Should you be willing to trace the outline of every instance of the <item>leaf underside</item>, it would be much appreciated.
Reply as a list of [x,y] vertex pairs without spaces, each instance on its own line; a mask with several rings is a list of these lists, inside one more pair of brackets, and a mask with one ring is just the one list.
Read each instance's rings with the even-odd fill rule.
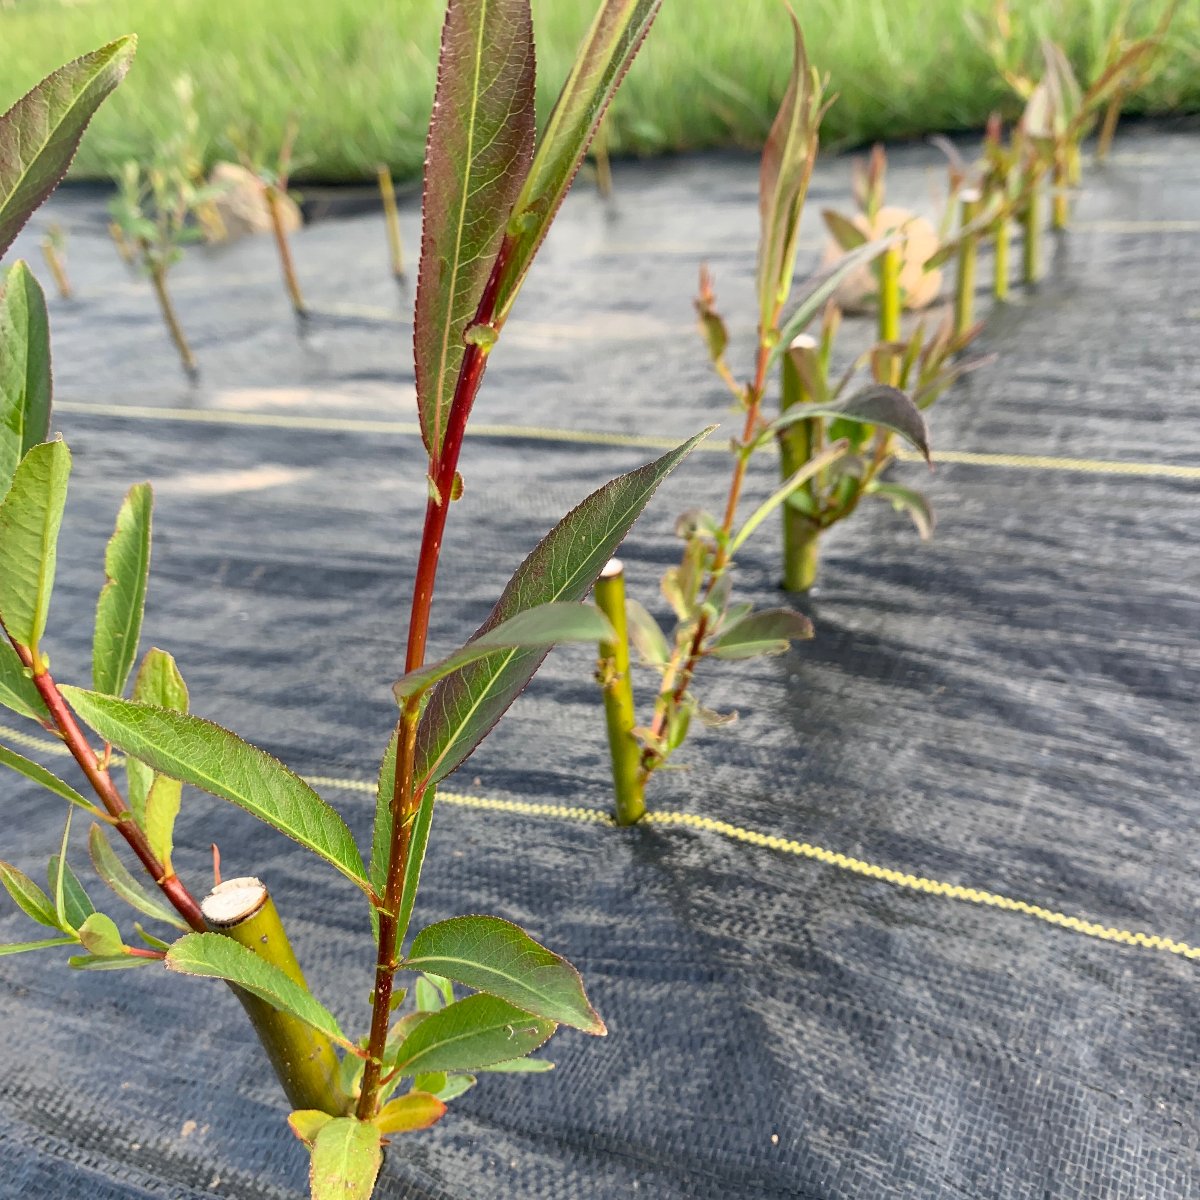
[[96,691],[114,695],[123,693],[137,653],[145,604],[150,563],[153,495],[149,484],[138,484],[131,488],[120,508],[113,534],[106,548],[105,561],[106,581],[98,599],[93,644],[93,683]]

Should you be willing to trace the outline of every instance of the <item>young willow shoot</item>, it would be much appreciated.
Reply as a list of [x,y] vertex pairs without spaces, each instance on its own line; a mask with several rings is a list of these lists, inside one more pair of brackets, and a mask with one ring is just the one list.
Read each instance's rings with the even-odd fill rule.
[[[677,620],[670,638],[641,604],[624,600],[620,564],[612,564],[596,590],[598,605],[610,616],[617,638],[601,639],[598,678],[603,689],[613,767],[617,822],[631,824],[645,812],[645,784],[683,744],[694,718],[711,726],[732,720],[703,707],[692,690],[697,669],[704,658],[739,659],[785,652],[793,640],[812,636],[811,622],[788,608],[754,612],[750,604],[732,601],[732,571],[737,553],[775,511],[792,503],[820,478],[846,479],[859,488],[871,481],[847,467],[854,447],[843,430],[856,430],[864,438],[880,436],[875,430],[897,429],[925,447],[924,422],[912,402],[895,388],[872,389],[840,406],[811,404],[802,415],[786,411],[772,422],[763,413],[772,368],[788,362],[787,351],[845,278],[883,253],[891,239],[881,239],[859,247],[826,274],[811,282],[788,317],[802,210],[818,148],[820,122],[827,107],[824,82],[808,60],[799,24],[789,8],[795,52],[791,77],[762,156],[760,175],[760,236],[756,275],[757,329],[753,374],[739,383],[727,361],[728,331],[716,308],[711,279],[704,269],[696,305],[702,333],[714,368],[735,399],[742,418],[741,435],[733,442],[733,466],[723,514],[687,511],[676,524],[684,546],[680,562],[663,576],[662,590]],[[824,418],[838,423],[836,435],[819,444],[810,436],[805,453],[788,466],[781,486],[747,518],[738,522],[741,496],[752,454],[802,422],[811,433]],[[658,673],[657,695],[649,721],[635,725],[630,718],[629,651],[623,637],[625,625],[642,656]],[[819,513],[804,514],[816,537]]]
[[118,181],[118,192],[109,205],[115,227],[121,232],[116,245],[130,248],[130,254],[150,281],[163,319],[186,374],[193,379],[198,375],[197,362],[181,323],[168,287],[168,271],[182,258],[184,245],[202,239],[202,231],[189,220],[200,195],[175,163],[166,163],[145,168],[132,160],[125,163]]
[[[614,642],[617,632],[585,595],[659,485],[704,434],[596,490],[557,524],[517,569],[484,625],[461,648],[433,663],[424,654],[443,534],[460,483],[457,458],[490,352],[601,118],[658,11],[658,0],[603,0],[541,139],[535,138],[532,22],[528,0],[449,0],[425,173],[424,222],[415,324],[418,405],[428,458],[428,501],[412,599],[404,673],[394,687],[399,716],[380,768],[374,833],[366,862],[342,817],[301,778],[239,736],[195,715],[179,668],[167,652],[139,647],[151,552],[152,494],[146,483],[132,487],[117,516],[96,613],[91,688],[60,684],[49,672],[46,631],[71,465],[66,442],[50,439],[50,355],[42,292],[22,262],[8,271],[0,314],[0,703],[64,741],[87,783],[82,791],[14,750],[0,746],[0,763],[67,803],[67,820],[43,889],[17,866],[0,863],[0,881],[19,909],[43,929],[3,954],[67,947],[73,968],[104,970],[151,965],[228,982],[242,1002],[292,1105],[290,1126],[311,1152],[310,1188],[317,1200],[370,1196],[387,1138],[433,1125],[483,1071],[540,1071],[550,1064],[528,1058],[563,1024],[594,1035],[606,1032],[573,966],[497,915],[451,917],[409,934],[438,786],[479,744],[558,642]],[[353,1039],[309,989],[266,885],[250,874],[220,883],[200,902],[173,870],[174,830],[186,783],[231,802],[307,848],[363,892],[377,943],[368,1033]],[[62,175],[90,114],[128,67],[134,44],[126,38],[63,68],[0,119],[0,252]],[[96,909],[71,865],[70,817],[79,808],[94,821],[88,845],[96,872],[118,897],[164,927],[130,945],[113,918]],[[148,878],[140,881],[113,849],[112,836],[124,840]],[[115,773],[113,747],[124,753],[124,786]]]
[[59,223],[51,223],[40,243],[41,252],[54,280],[60,297],[65,300],[73,299],[73,291],[67,270],[67,233]]

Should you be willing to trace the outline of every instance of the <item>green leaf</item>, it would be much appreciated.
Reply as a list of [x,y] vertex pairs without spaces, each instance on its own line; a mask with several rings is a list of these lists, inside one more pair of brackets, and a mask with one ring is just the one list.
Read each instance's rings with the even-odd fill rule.
[[182,786],[179,782],[164,775],[156,775],[146,800],[144,823],[147,839],[156,857],[169,869],[173,850],[173,829],[181,806]]
[[43,292],[24,262],[19,260],[8,271],[0,301],[0,499],[6,493],[20,461],[30,449],[48,438],[52,390],[48,317]]
[[0,764],[15,770],[63,799],[84,809],[93,815],[99,815],[99,810],[72,787],[39,764],[4,746],[0,746]]
[[0,118],[0,256],[6,251],[27,219],[62,179],[94,111],[126,74],[135,52],[136,38],[130,34],[63,66],[37,85]]
[[535,256],[573,180],[609,104],[659,10],[661,0],[602,0],[595,20],[578,51],[573,66],[559,96],[513,209],[508,231],[510,249],[500,280],[496,309],[496,322],[503,324]]
[[547,1041],[557,1027],[553,1021],[539,1019],[501,999],[478,992],[426,1016],[387,1057],[387,1065],[405,1075],[442,1071],[471,1071],[531,1053]]
[[[613,480],[587,498],[552,529],[516,571],[479,633],[487,633],[518,613],[546,603],[581,601],[662,480],[711,430],[705,430],[652,463]],[[509,649],[462,668],[437,684],[430,694],[418,731],[415,778],[427,784],[440,782],[466,758],[493,727],[539,667],[547,652],[539,649]]]
[[131,488],[119,511],[114,532],[106,548],[105,563],[106,580],[97,605],[93,647],[93,683],[96,691],[113,695],[122,695],[137,654],[145,603],[150,563],[153,494],[149,484],[138,484]]
[[554,1064],[544,1059],[532,1058],[520,1058],[493,1064],[486,1067],[478,1068],[481,1072],[492,1073],[544,1073],[554,1069]]
[[656,620],[640,602],[633,599],[626,599],[626,613],[629,629],[630,638],[638,652],[645,660],[657,666],[666,666],[670,656],[670,648],[665,635]]
[[477,1082],[475,1075],[471,1074],[458,1074],[447,1077],[445,1085],[436,1093],[437,1099],[447,1104],[475,1086]]
[[821,454],[811,459],[799,469],[764,501],[747,520],[730,544],[730,554],[735,553],[760,524],[800,486],[846,455],[848,447],[844,440],[832,444]]
[[154,771],[200,788],[237,805],[312,850],[361,887],[368,887],[361,858],[346,823],[309,785],[274,758],[212,722],[162,708],[153,707],[64,685],[60,690],[83,720],[107,741],[150,766]]
[[787,652],[792,640],[805,640],[813,637],[813,626],[808,618],[790,609],[773,609],[750,614],[725,631],[710,646],[710,653],[721,659],[741,659]]
[[311,1146],[321,1129],[335,1118],[330,1115],[318,1110],[295,1110],[288,1116],[288,1124],[297,1138]]
[[123,956],[125,947],[118,928],[111,918],[100,912],[92,912],[78,928],[77,932],[79,940],[92,955],[98,957],[108,957]]
[[56,908],[63,923],[74,933],[96,911],[89,897],[69,863],[65,863],[61,879],[61,904],[57,904],[60,891],[59,867],[60,855],[53,855],[49,861],[48,870],[48,884],[50,893],[56,897]]
[[50,718],[44,702],[33,681],[8,639],[0,635],[0,703],[14,712],[40,723]]
[[370,1200],[382,1162],[381,1131],[376,1125],[362,1122],[350,1117],[332,1119],[317,1131],[312,1148],[310,1172],[310,1191],[312,1200]]
[[442,992],[431,980],[423,976],[416,981],[414,995],[417,1011],[423,1013],[430,1013],[439,1011],[446,1006],[446,999]]
[[886,428],[901,435],[930,462],[927,424],[919,408],[902,390],[886,385],[871,385],[846,400],[831,404],[801,403],[790,408],[772,422],[756,439],[756,443],[767,440],[800,421],[820,418],[851,421],[857,424]]
[[0,956],[4,956],[42,949],[63,946],[78,945],[77,939],[73,937],[63,937],[22,943],[0,944]]
[[851,251],[863,245],[868,241],[868,237],[854,221],[831,209],[823,209],[821,215],[823,220],[832,237],[843,252]]
[[498,650],[518,648],[548,649],[565,642],[595,643],[616,638],[608,619],[592,605],[571,603],[551,602],[522,611],[491,629],[477,635],[461,648],[439,661],[408,673],[392,687],[399,703],[424,691],[433,684],[462,667],[487,657]]
[[908,513],[922,540],[928,540],[932,537],[936,524],[935,514],[927,498],[915,490],[891,483],[874,482],[866,488],[866,493],[891,502],[895,511]]
[[88,955],[74,956],[68,959],[68,964],[72,969],[95,970],[115,970],[132,969],[144,966],[160,964],[161,960],[155,957],[151,957],[123,953],[103,956]]
[[532,157],[535,132],[534,93],[535,56],[529,0],[451,0],[443,29],[438,78],[425,165],[422,247],[416,300],[414,341],[418,406],[423,437],[433,463],[438,461],[465,346],[464,337],[478,310],[500,247],[507,219]]
[[846,278],[881,255],[896,240],[894,234],[863,245],[840,258],[826,270],[812,277],[804,286],[799,303],[780,331],[779,338],[771,350],[769,361],[772,365],[819,314]]
[[128,870],[115,853],[102,827],[94,823],[89,832],[89,852],[96,873],[116,895],[138,911],[151,918],[184,930],[190,927],[170,908],[156,899]]
[[[134,681],[132,697],[135,702],[186,713],[189,706],[188,691],[174,659],[169,653],[154,647],[145,654]],[[140,825],[144,823],[146,802],[154,780],[154,771],[134,757],[127,757],[126,764],[129,803]]]
[[439,922],[418,932],[404,965],[408,969],[429,971],[504,1000],[529,1013],[597,1036],[607,1033],[604,1023],[588,1001],[578,971],[564,959],[542,946],[516,925],[494,916],[462,916]]
[[59,929],[58,919],[53,905],[48,896],[40,889],[36,883],[17,868],[5,862],[0,862],[0,882],[18,907],[35,922],[53,929]]
[[401,1097],[392,1100],[382,1108],[372,1122],[384,1134],[389,1134],[418,1131],[432,1126],[445,1115],[446,1105],[442,1100],[424,1090],[414,1090]]
[[764,148],[761,161],[759,207],[761,228],[756,281],[761,331],[773,330],[791,288],[798,241],[800,220],[819,143],[819,126],[824,112],[821,79],[809,64],[800,26],[789,6],[787,11],[793,27],[793,67],[789,83]]
[[65,442],[55,441],[34,446],[20,462],[10,489],[0,507],[0,618],[12,639],[33,653],[37,651],[45,627],[55,575],[58,533],[61,525],[72,459]]
[[295,981],[281,969],[230,938],[218,933],[189,933],[175,942],[167,953],[166,964],[169,969],[185,974],[224,979],[235,984],[284,1012],[297,1018],[344,1047],[351,1045],[331,1013],[303,986]]

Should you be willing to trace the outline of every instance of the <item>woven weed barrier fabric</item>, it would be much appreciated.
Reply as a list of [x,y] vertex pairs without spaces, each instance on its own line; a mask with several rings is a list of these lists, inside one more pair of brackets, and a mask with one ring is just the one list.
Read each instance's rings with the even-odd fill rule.
[[[1196,696],[1200,685],[1200,338],[1200,135],[1145,127],[1126,134],[1109,166],[1093,171],[1043,286],[990,313],[982,348],[998,361],[957,385],[932,414],[937,471],[901,462],[893,477],[929,491],[941,523],[926,545],[885,505],[867,508],[828,539],[819,591],[806,600],[818,637],[779,658],[706,667],[699,686],[708,705],[741,714],[734,728],[698,733],[650,796],[659,820],[628,831],[610,827],[602,715],[587,648],[559,649],[495,733],[451,781],[435,820],[417,919],[487,911],[515,920],[578,964],[611,1031],[604,1041],[562,1031],[546,1050],[558,1069],[540,1078],[485,1077],[431,1133],[393,1140],[379,1191],[390,1200],[797,1197],[819,1200],[1179,1200],[1200,1194],[1200,1032]],[[269,748],[311,779],[367,841],[374,771],[390,729],[425,484],[412,402],[409,303],[389,280],[379,217],[327,220],[295,237],[295,256],[316,315],[298,339],[267,239],[189,256],[173,278],[204,375],[196,389],[183,383],[144,282],[126,277],[105,238],[101,202],[72,192],[40,215],[67,224],[78,302],[53,305],[58,418],[76,456],[48,646],[58,678],[85,682],[104,543],[125,487],[149,477],[158,497],[146,641],[172,650],[190,684],[194,709]],[[603,481],[657,452],[617,434],[679,440],[715,419],[728,425],[669,480],[623,549],[632,591],[662,615],[656,580],[678,553],[672,518],[684,507],[722,502],[731,420],[691,325],[696,265],[708,260],[745,361],[750,330],[756,174],[750,158],[710,157],[620,168],[611,209],[581,184],[547,246],[490,370],[462,460],[467,492],[451,516],[432,649],[450,648],[479,622],[516,563],[562,513]],[[304,1188],[305,1157],[283,1124],[284,1104],[237,1003],[221,985],[161,973],[77,974],[49,953],[6,959],[0,969],[0,1196],[292,1198]],[[215,839],[227,874],[257,873],[271,886],[314,990],[351,1030],[365,1028],[372,956],[366,907],[342,878],[238,809],[189,793],[176,834],[179,872],[202,892]],[[36,876],[61,832],[62,809],[12,776],[3,781],[5,856]],[[911,147],[893,154],[890,199],[928,210],[940,179],[936,154]],[[737,586],[760,606],[779,603],[773,533],[741,553]],[[848,161],[819,165],[802,259],[807,270],[820,252],[819,207],[847,203]],[[25,921],[5,911],[0,938],[27,937]],[[750,496],[766,495],[774,466],[763,457]],[[846,356],[870,336],[862,321],[847,328]],[[33,257],[37,222],[17,248]]]

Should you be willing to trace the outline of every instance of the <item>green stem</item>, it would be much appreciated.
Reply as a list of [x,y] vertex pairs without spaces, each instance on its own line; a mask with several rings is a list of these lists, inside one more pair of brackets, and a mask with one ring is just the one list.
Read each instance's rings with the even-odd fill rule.
[[893,343],[900,340],[900,322],[901,306],[900,277],[902,265],[902,252],[899,244],[894,243],[880,256],[878,269],[879,285],[879,341]]
[[1119,91],[1109,101],[1098,138],[1095,153],[1098,162],[1105,162],[1111,149],[1124,100],[1123,92]]
[[1026,285],[1037,284],[1041,274],[1041,224],[1042,220],[1041,185],[1040,178],[1035,177],[1030,181],[1027,200],[1022,215],[1024,234],[1023,257],[1023,278]]
[[994,260],[993,293],[996,300],[1001,301],[1008,299],[1009,288],[1011,232],[1010,223],[1007,216],[1003,216],[997,221],[994,231]]
[[[790,592],[808,591],[815,582],[818,566],[820,529],[812,519],[786,500],[781,507],[783,535],[783,588]],[[809,370],[820,371],[821,357],[814,339],[803,336],[797,339],[782,357],[781,374],[781,409],[784,413],[794,406],[809,400],[797,362],[797,357],[807,358]],[[814,422],[801,420],[779,434],[781,480],[789,479],[818,453],[819,426]],[[818,479],[812,479],[799,488],[808,498],[810,506],[816,507],[819,493]]]
[[[955,333],[961,334],[973,324],[973,312],[978,250],[978,236],[973,234],[962,239],[958,250],[954,320]],[[979,192],[974,189],[966,189],[961,193],[960,208],[960,229],[966,227],[978,216],[981,199]]]
[[1069,226],[1070,206],[1069,187],[1070,183],[1067,163],[1060,155],[1055,161],[1053,183],[1052,223],[1054,230],[1064,230]]
[[[337,1117],[348,1112],[350,1102],[338,1083],[339,1060],[331,1040],[305,1023],[242,989],[233,986],[294,1109],[314,1109]],[[280,970],[301,987],[308,987],[274,904],[265,886],[257,879],[248,877],[229,880],[216,886],[200,906],[212,931],[231,938]]]
[[624,570],[621,561],[613,558],[605,567],[595,585],[594,595],[597,606],[608,618],[616,633],[616,641],[602,641],[599,646],[598,677],[602,686],[612,769],[617,823],[622,826],[635,824],[645,813],[644,795],[640,770],[641,750],[633,731],[636,721],[631,672]]
[[380,164],[377,169],[377,175],[384,211],[392,273],[398,281],[404,279],[403,247],[394,187],[390,170],[386,164]]

